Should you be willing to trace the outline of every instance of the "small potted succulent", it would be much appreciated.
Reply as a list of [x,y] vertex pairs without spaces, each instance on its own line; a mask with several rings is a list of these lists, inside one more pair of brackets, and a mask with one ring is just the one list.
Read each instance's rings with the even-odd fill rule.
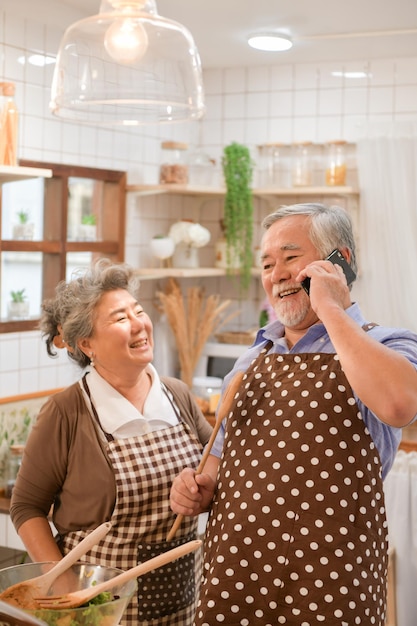
[[30,215],[28,211],[22,209],[17,212],[18,223],[13,225],[13,239],[18,240],[32,240],[34,236],[34,224],[29,221]]
[[81,224],[79,226],[79,240],[84,241],[95,241],[97,237],[96,215],[90,213],[82,216],[81,220]]
[[12,290],[10,293],[11,299],[8,304],[8,317],[11,319],[20,319],[29,317],[29,303],[26,297],[25,290],[24,288],[19,290]]

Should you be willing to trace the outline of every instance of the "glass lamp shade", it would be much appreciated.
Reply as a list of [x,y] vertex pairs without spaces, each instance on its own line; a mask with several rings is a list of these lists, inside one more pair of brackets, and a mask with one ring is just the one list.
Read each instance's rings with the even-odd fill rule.
[[52,84],[50,108],[55,115],[73,122],[107,125],[135,125],[200,119],[204,113],[204,96],[200,58],[191,34],[179,23],[162,17],[157,14],[154,0],[103,0],[99,14],[76,22],[67,29],[60,44]]

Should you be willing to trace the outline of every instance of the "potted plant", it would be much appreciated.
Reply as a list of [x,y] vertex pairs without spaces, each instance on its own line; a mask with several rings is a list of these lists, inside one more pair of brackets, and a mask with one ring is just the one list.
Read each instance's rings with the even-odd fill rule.
[[200,224],[187,219],[183,219],[173,224],[170,228],[168,237],[172,238],[175,244],[175,250],[173,256],[173,266],[177,268],[199,268],[199,257],[198,252],[200,248],[206,246],[210,240],[211,235],[209,230]]
[[253,211],[253,198],[251,184],[253,172],[253,164],[249,150],[246,146],[234,142],[224,148],[222,161],[222,165],[226,189],[224,204],[224,234],[226,241],[226,264],[228,270],[232,270],[236,263],[238,257],[240,264],[240,285],[242,290],[246,291],[250,285],[252,263]]
[[26,298],[25,289],[23,289],[12,291],[10,292],[11,300],[8,304],[8,317],[12,319],[16,319],[27,318],[29,315],[29,303]]
[[158,234],[153,237],[150,242],[150,249],[153,256],[160,260],[160,267],[168,267],[172,264],[170,260],[174,252],[175,248],[175,244],[174,240],[170,237],[162,234]]
[[21,209],[17,212],[18,223],[13,225],[13,239],[18,240],[32,240],[34,235],[34,223],[29,222],[30,216],[29,212],[25,210]]
[[96,216],[90,213],[82,216],[81,219],[81,223],[79,226],[79,239],[82,241],[96,241]]

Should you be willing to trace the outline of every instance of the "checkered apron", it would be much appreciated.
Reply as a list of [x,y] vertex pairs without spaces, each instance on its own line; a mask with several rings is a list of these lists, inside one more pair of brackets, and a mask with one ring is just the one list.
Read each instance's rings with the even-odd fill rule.
[[[177,425],[143,435],[117,440],[107,433],[107,453],[114,470],[117,492],[115,505],[111,519],[112,528],[103,540],[88,552],[88,562],[115,567],[125,570],[196,537],[198,523],[196,518],[185,518],[181,526],[178,538],[168,542],[164,541],[175,519],[169,505],[169,494],[172,481],[184,467],[197,467],[201,456],[202,447],[196,436],[184,421]],[[139,624],[146,626],[190,626],[193,621],[201,571],[201,554],[194,552],[147,575],[138,578],[138,591],[124,614],[121,624],[128,626]],[[60,544],[65,554],[87,535],[86,530],[67,533]]]
[[270,626],[280,624],[295,626],[367,626],[384,625],[387,557],[387,533],[379,456],[358,409],[350,386],[335,354],[267,354],[270,344],[253,363],[246,373],[226,425],[225,443],[219,470],[219,482],[207,528],[202,588],[195,621],[195,626],[212,626],[219,623],[229,626]]

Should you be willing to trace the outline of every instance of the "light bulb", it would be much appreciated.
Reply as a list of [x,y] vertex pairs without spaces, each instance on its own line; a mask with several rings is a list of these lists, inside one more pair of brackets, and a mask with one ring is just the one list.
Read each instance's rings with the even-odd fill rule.
[[104,45],[107,52],[116,62],[127,64],[132,63],[138,60],[144,56],[148,47],[148,37],[145,29],[139,21],[132,18],[124,18],[115,21],[107,30],[104,41]]

